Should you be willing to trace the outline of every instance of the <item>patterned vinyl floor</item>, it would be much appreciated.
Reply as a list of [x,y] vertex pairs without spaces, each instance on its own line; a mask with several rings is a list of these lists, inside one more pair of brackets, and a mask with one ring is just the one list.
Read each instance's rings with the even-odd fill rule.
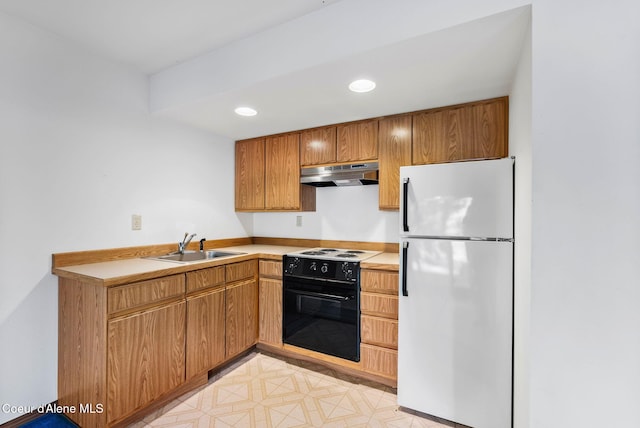
[[315,364],[289,360],[260,353],[251,353],[209,380],[208,384],[181,397],[132,426],[136,428],[149,427],[271,427],[276,428],[299,427],[400,427],[442,428],[459,426],[449,422],[426,418],[397,409],[395,390],[375,383],[354,378]]

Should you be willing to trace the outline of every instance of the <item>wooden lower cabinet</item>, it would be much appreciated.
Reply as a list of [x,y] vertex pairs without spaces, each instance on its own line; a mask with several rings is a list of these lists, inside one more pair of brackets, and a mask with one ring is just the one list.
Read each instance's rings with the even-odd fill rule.
[[227,285],[226,292],[226,359],[230,358],[244,351],[256,343],[258,335],[258,288],[257,279],[242,281],[231,285]]
[[398,318],[398,271],[363,269],[361,273],[361,364],[364,371],[395,380],[397,379]]
[[78,425],[84,427],[102,427],[125,426],[153,409],[206,382],[209,371],[256,345],[258,334],[258,263],[256,259],[148,280],[109,287],[94,281],[65,278],[59,278],[59,300],[58,405],[93,410],[66,414]]
[[226,266],[217,266],[209,268],[186,272],[187,310],[186,339],[186,378],[189,379],[200,374],[204,373],[225,361],[225,326],[226,322],[225,287]]
[[159,399],[165,399],[185,384],[185,333],[186,311],[184,274],[160,278],[112,287],[106,287],[98,283],[77,279],[59,278],[58,405],[75,407],[76,411],[67,415],[78,425],[84,427],[101,427],[119,425]]
[[185,302],[180,302],[141,313],[110,320],[108,326],[107,367],[108,379],[107,421],[111,423],[143,407],[181,384],[185,379]]
[[283,315],[282,304],[283,294],[282,271],[282,261],[278,260],[259,260],[259,267],[259,343],[267,344],[273,346],[282,346],[282,321]]
[[186,375],[187,379],[207,371],[225,361],[225,327],[226,323],[225,304],[225,288],[223,284],[206,293],[187,298],[186,368]]
[[266,278],[260,278],[259,283],[259,342],[278,346],[282,345],[282,319],[283,315],[282,306],[283,291],[282,280]]
[[256,344],[258,335],[258,260],[250,260],[226,265],[226,288],[225,292],[226,324],[225,339],[226,347],[225,359],[230,359]]

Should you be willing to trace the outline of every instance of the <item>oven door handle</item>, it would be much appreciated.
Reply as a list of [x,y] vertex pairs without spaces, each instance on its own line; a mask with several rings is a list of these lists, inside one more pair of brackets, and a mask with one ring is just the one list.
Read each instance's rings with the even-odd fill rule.
[[311,292],[300,290],[294,289],[290,289],[291,292],[312,297],[321,297],[334,300],[345,301],[351,300],[354,297],[348,296],[340,296],[329,294],[323,293]]

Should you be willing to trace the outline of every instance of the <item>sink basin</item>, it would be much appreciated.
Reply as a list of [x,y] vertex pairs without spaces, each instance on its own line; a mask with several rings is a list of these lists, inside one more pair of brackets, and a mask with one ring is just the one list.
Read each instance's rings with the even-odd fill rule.
[[173,262],[182,263],[196,262],[199,261],[215,259],[229,256],[242,255],[247,253],[239,252],[222,251],[211,250],[207,251],[185,251],[184,254],[176,253],[172,253],[160,256],[146,257],[149,259]]

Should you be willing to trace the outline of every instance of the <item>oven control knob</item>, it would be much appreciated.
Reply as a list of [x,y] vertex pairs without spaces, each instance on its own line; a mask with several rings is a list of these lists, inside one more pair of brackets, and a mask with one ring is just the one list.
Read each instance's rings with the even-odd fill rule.
[[345,279],[350,280],[353,278],[353,270],[348,262],[344,262],[341,268],[344,275]]
[[311,262],[310,266],[309,267],[311,271],[315,271],[317,270],[317,266],[316,262]]
[[293,258],[295,259],[290,260],[288,267],[288,271],[291,272],[292,272],[297,268],[299,263],[299,259],[297,258]]
[[321,270],[322,273],[325,274],[328,272],[328,266],[326,263],[322,265]]

